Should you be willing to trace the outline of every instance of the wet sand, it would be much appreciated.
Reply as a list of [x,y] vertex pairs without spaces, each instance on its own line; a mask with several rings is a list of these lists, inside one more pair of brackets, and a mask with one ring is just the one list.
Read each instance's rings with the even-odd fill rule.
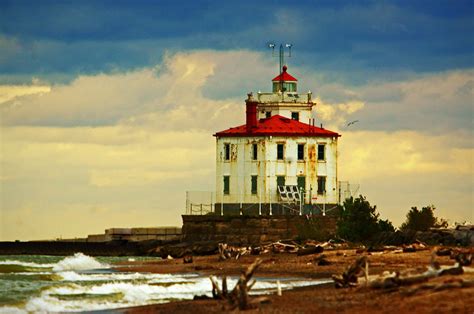
[[[310,313],[314,312],[329,313],[474,313],[474,287],[450,289],[438,291],[424,290],[408,296],[400,290],[390,291],[369,289],[363,286],[337,290],[332,283],[283,291],[283,296],[269,295],[269,301],[245,312],[282,313]],[[323,252],[330,264],[324,267],[316,265],[312,262],[316,255],[299,256],[287,253],[258,255],[264,261],[255,274],[258,277],[301,277],[317,279],[327,279],[333,274],[340,273],[360,255],[354,250],[336,250]],[[195,257],[192,264],[184,264],[182,259],[141,262],[130,262],[118,269],[125,271],[138,271],[158,273],[199,273],[205,275],[238,275],[252,263],[258,256],[244,256],[237,260],[219,261],[218,256]],[[384,271],[393,271],[411,268],[424,268],[430,263],[431,251],[425,250],[412,253],[376,252],[368,256],[370,275],[380,274]],[[225,301],[213,300],[197,300],[195,301],[181,301],[162,304],[122,309],[121,313],[216,313],[230,311]],[[474,272],[466,272],[461,276],[442,276],[429,281],[440,283],[461,278],[465,280],[474,280]],[[446,256],[435,258],[442,265],[453,265],[454,261]]]

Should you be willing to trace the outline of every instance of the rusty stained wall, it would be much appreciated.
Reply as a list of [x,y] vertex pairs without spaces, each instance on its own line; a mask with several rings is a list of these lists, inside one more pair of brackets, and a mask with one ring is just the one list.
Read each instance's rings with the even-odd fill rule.
[[[306,189],[312,189],[311,194],[306,196],[305,202],[315,204],[330,203],[334,204],[338,202],[337,187],[337,138],[299,137],[225,137],[216,139],[216,203],[278,203],[277,184],[277,176],[285,176],[286,185],[297,185],[297,176],[306,176]],[[317,176],[326,176],[326,195],[317,195]],[[325,161],[317,161],[317,144],[325,144]],[[257,195],[251,195],[251,178],[254,174],[258,176],[258,190]],[[305,160],[300,162],[297,158],[297,144],[305,144]],[[223,195],[223,176],[230,176],[230,195]],[[277,160],[277,143],[284,143],[284,160]],[[224,160],[224,145],[227,143],[231,145],[231,157],[229,161]],[[258,149],[258,157],[256,161],[252,160],[252,146],[256,142]]]

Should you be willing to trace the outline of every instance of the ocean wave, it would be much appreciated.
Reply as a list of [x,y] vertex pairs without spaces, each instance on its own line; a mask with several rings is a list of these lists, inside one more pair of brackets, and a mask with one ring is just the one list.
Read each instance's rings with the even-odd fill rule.
[[[61,277],[63,281],[112,281],[145,280],[151,282],[173,282],[179,280],[179,276],[168,274],[141,273],[103,273],[83,274],[72,271],[66,271],[56,273]],[[182,278],[191,278],[183,276]]]
[[3,260],[5,261],[0,261],[0,266],[3,265],[16,265],[25,267],[36,268],[51,268],[55,266],[57,264],[51,264],[49,263],[43,264],[31,262],[27,262],[16,260]]
[[55,272],[72,271],[78,271],[99,269],[110,268],[110,265],[101,263],[92,257],[85,255],[82,253],[77,253],[72,256],[66,257],[56,263],[44,263],[28,262],[17,260],[6,260],[0,261],[0,273],[35,272],[43,272],[47,269],[51,269]]
[[98,269],[105,268],[110,268],[110,265],[101,263],[92,257],[83,254],[79,252],[74,254],[73,256],[69,256],[60,261],[53,266],[53,271],[58,272],[65,271],[88,270]]

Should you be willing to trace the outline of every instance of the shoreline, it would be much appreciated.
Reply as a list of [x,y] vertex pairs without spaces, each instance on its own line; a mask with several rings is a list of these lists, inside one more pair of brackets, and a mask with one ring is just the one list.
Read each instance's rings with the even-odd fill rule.
[[[472,313],[474,309],[474,286],[464,288],[433,291],[428,290],[408,296],[403,293],[403,289],[396,291],[374,290],[362,286],[344,289],[335,289],[333,282],[282,291],[284,295],[269,294],[269,303],[264,303],[245,312],[282,313],[295,312],[308,313],[312,312],[333,313],[349,312],[354,313],[407,313],[411,312],[424,313],[438,312],[443,313]],[[333,250],[324,252],[330,265],[318,266],[313,263],[314,258],[319,254],[302,256],[289,253],[273,253],[257,256],[264,261],[256,272],[254,277],[293,277],[313,279],[328,279],[333,274],[339,274],[351,263],[362,255],[354,250]],[[157,273],[198,273],[204,276],[238,275],[255,260],[256,256],[246,255],[237,260],[219,261],[218,255],[194,257],[193,263],[184,264],[183,259],[122,263],[116,269],[120,271],[135,271]],[[229,310],[226,301],[211,300],[189,300],[117,309],[100,313],[189,313],[217,313]],[[407,253],[381,252],[368,253],[370,275],[378,275],[385,271],[401,271],[411,267],[420,269],[429,265],[432,254],[429,250]],[[434,283],[448,282],[462,279],[474,282],[474,270],[472,266],[461,276],[446,276],[435,278]],[[442,265],[452,265],[455,263],[446,256],[440,256],[435,259]]]

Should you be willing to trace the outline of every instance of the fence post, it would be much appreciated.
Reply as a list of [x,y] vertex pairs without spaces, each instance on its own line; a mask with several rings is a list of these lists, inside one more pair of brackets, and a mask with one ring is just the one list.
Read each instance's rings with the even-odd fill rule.
[[273,214],[272,211],[272,202],[271,198],[272,198],[271,188],[269,188],[269,204],[270,208],[269,215],[271,216]]

